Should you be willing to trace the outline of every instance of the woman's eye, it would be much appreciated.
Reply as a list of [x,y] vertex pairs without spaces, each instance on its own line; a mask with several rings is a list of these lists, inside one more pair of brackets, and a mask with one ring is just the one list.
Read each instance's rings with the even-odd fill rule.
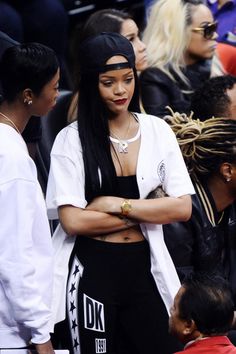
[[103,85],[107,87],[111,86],[112,85],[112,81],[105,81],[101,83],[103,84]]
[[129,77],[131,78],[127,78],[126,81],[125,79],[126,83],[131,83],[133,79],[133,77]]
[[133,42],[135,38],[134,36],[133,36],[127,39],[131,42]]

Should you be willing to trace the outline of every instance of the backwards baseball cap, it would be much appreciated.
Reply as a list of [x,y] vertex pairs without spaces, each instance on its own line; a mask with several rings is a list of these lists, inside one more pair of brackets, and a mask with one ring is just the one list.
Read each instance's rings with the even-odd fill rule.
[[[109,32],[103,32],[95,36],[89,38],[82,42],[79,49],[79,61],[80,69],[81,73],[86,72],[95,72],[100,73],[105,72],[109,70],[116,70],[126,68],[135,68],[135,56],[132,44],[130,42],[127,38],[117,33]],[[123,62],[115,64],[106,64],[107,60],[112,57],[120,55],[126,58],[128,62]]]

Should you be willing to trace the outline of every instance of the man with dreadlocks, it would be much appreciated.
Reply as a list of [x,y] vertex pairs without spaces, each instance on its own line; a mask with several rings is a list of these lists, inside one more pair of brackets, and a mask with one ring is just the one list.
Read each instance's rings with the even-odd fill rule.
[[187,222],[181,222],[165,225],[164,229],[165,241],[178,272],[181,282],[190,272],[198,272],[217,273],[229,280],[236,300],[236,274],[235,270],[236,242],[236,215],[234,211],[233,204],[236,198],[236,121],[218,118],[214,118],[203,121],[175,113],[168,121],[176,135],[197,194],[192,196],[193,207],[191,219]]

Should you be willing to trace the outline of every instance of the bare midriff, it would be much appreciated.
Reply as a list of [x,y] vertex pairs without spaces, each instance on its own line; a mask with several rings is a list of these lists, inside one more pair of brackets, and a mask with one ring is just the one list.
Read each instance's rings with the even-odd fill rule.
[[122,231],[119,231],[103,235],[94,237],[91,237],[94,239],[108,242],[121,243],[127,243],[143,241],[144,239],[144,237],[139,226],[134,226]]

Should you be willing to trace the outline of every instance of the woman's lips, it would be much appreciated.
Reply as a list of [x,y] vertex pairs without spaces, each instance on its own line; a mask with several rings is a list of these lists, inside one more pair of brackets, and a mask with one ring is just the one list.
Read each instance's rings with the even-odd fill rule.
[[115,104],[118,105],[122,105],[126,103],[127,101],[126,97],[125,99],[119,99],[114,101]]

